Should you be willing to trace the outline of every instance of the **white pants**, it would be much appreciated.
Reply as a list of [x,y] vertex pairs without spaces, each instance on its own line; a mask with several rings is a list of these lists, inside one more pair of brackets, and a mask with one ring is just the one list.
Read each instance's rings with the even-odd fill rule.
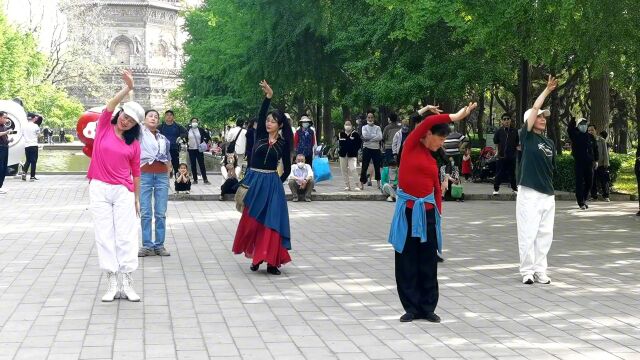
[[384,184],[382,191],[385,195],[387,195],[393,198],[394,200],[396,197],[396,191],[393,187],[393,186],[387,183],[388,184]]
[[524,186],[519,186],[517,195],[516,208],[517,227],[520,262],[520,272],[522,276],[531,275],[535,273],[546,273],[547,267],[547,255],[552,243],[555,212],[555,196],[545,194]]
[[94,228],[100,268],[105,271],[130,273],[136,270],[138,266],[137,250],[138,246],[138,235],[140,220],[136,215],[135,204],[135,194],[122,185],[112,185],[93,179],[90,183],[89,189],[90,193],[90,209],[94,219]]
[[353,185],[358,187],[360,183],[359,180],[359,176],[356,170],[357,157],[340,157],[339,160],[342,175],[344,179],[345,186],[351,188],[351,177],[353,177]]

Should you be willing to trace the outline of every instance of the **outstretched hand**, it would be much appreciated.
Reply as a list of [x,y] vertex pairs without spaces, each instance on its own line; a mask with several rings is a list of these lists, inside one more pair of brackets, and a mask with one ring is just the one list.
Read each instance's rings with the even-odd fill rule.
[[133,75],[131,71],[132,70],[123,70],[122,73],[122,79],[128,88],[130,90],[132,90],[134,88],[134,84]]
[[260,82],[260,86],[262,90],[267,98],[271,99],[273,95],[273,91],[269,85],[266,81],[267,80],[263,80]]
[[471,114],[477,107],[477,103],[475,102],[470,102],[469,104],[461,109],[455,114],[451,114],[450,117],[452,121],[458,121],[462,120]]
[[426,111],[428,111],[434,114],[440,114],[444,111],[439,108],[439,104],[438,106],[431,105],[427,105],[426,107]]
[[558,85],[558,80],[554,77],[550,75],[549,75],[547,84],[546,89],[550,92],[554,91]]

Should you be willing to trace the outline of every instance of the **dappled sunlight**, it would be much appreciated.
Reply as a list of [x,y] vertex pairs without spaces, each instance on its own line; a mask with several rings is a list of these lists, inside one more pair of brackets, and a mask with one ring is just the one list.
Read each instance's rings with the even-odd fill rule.
[[[494,270],[518,268],[520,264],[516,263],[508,263],[504,264],[493,264],[483,265],[470,267],[467,269],[474,271]],[[465,271],[465,269],[460,269],[461,271]]]

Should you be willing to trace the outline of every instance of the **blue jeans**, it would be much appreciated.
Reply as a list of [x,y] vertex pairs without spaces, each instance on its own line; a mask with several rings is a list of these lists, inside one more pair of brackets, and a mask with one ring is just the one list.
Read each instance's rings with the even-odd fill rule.
[[[169,181],[169,177],[167,173],[143,173],[141,174],[140,197],[140,209],[143,247],[150,249],[164,247],[166,224],[166,214],[168,199]],[[155,243],[152,238],[152,214],[155,221]],[[152,205],[152,197],[153,199],[153,208]]]

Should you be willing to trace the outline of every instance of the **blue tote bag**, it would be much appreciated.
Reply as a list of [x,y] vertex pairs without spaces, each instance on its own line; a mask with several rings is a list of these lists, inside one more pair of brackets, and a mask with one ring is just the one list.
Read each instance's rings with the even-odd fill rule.
[[314,174],[314,181],[317,183],[328,180],[332,180],[332,176],[328,158],[324,157],[317,157],[313,159],[312,167]]

